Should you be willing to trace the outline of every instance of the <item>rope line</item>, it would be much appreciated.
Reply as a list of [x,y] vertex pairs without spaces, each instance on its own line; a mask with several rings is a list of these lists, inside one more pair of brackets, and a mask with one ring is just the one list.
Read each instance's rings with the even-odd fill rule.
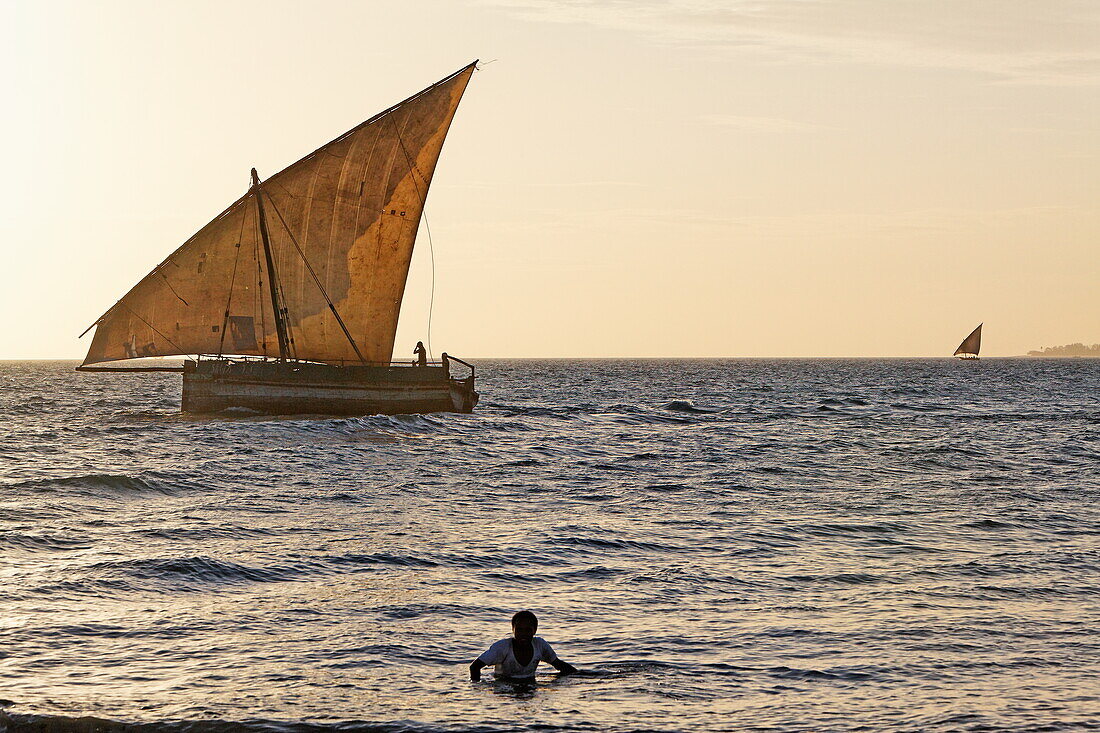
[[[289,226],[272,198],[268,195],[267,199],[306,267],[321,294],[326,301],[337,322],[361,363],[367,363],[354,339],[324,287],[320,279],[305,254]],[[257,195],[261,195],[259,189]]]
[[179,346],[178,346],[135,311],[126,303],[121,303],[129,312],[140,320],[157,335],[162,338],[179,353],[183,355],[187,355],[187,352],[182,352]]

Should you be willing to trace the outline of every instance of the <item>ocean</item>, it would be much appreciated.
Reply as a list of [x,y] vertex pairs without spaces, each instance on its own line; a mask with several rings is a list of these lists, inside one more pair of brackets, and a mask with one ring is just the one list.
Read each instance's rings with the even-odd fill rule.
[[[473,415],[326,416],[181,415],[179,374],[93,375],[74,373],[75,362],[0,362],[0,730],[233,732],[414,731],[1054,731],[1100,728],[1100,360],[986,359],[864,360],[478,360],[481,403]],[[509,631],[509,618],[520,608],[537,613],[540,635],[582,674],[561,678],[547,665],[534,685],[468,678],[468,663]]]

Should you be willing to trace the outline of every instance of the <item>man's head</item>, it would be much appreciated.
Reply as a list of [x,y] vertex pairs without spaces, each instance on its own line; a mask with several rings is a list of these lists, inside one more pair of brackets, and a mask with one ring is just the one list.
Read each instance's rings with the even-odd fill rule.
[[516,613],[512,618],[512,627],[515,638],[523,640],[530,640],[534,636],[538,626],[538,620],[534,613],[528,610],[523,610]]

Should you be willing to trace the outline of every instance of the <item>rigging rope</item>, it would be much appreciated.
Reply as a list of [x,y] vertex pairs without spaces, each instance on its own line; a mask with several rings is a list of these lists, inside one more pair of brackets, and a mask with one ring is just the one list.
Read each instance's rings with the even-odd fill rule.
[[162,338],[174,349],[182,355],[187,355],[187,353],[181,351],[180,347],[173,342],[167,336],[157,329],[150,323],[134,310],[126,303],[120,301],[120,304],[124,307],[134,316],[140,320],[156,334]]
[[[278,217],[295,248],[313,279],[318,289],[328,305],[330,310],[362,365],[368,363],[364,358],[357,344],[324,287],[319,277],[306,256],[289,226],[274,201],[268,196],[268,201]],[[257,184],[257,197],[262,193]]]
[[429,309],[427,324],[427,345],[429,358],[435,360],[432,355],[431,338],[431,334],[432,318],[434,310],[435,271],[434,248],[428,222],[425,204],[422,199],[422,215],[424,222],[429,244],[430,259],[431,267],[431,279]]

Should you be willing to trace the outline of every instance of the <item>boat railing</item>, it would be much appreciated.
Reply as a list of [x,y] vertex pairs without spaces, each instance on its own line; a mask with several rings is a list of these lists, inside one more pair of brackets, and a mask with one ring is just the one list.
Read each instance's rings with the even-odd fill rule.
[[449,362],[456,362],[465,366],[471,371],[465,381],[468,381],[472,384],[474,380],[476,371],[474,365],[460,358],[449,355],[445,352],[442,355],[442,363],[447,374],[450,375]]
[[404,360],[369,362],[365,362],[353,359],[316,361],[301,359],[288,359],[284,362],[280,362],[277,358],[253,355],[208,355],[200,354],[195,356],[195,361],[251,363],[277,363],[347,367],[367,366],[374,367],[415,367],[419,366],[438,367],[446,367],[447,359],[446,354],[442,360],[435,360],[420,364],[415,360]]
[[[476,375],[476,369],[474,365],[462,359],[443,352],[440,360],[427,361],[422,364],[415,360],[406,360],[383,362],[373,362],[365,364],[355,360],[335,360],[323,362],[330,366],[347,367],[364,366],[398,368],[406,368],[427,367],[442,368],[448,377],[457,381],[466,382],[472,385]],[[251,355],[245,356],[223,356],[198,354],[195,361],[220,362],[239,362],[251,364],[276,363],[274,359],[267,357]],[[469,369],[469,374],[463,378],[451,376],[450,367],[451,362],[461,364]],[[322,362],[311,362],[302,360],[287,360],[288,364],[321,364]],[[183,366],[171,370],[173,371],[185,371],[187,363]],[[156,369],[156,371],[168,371],[168,369]],[[91,372],[96,369],[83,369]]]

